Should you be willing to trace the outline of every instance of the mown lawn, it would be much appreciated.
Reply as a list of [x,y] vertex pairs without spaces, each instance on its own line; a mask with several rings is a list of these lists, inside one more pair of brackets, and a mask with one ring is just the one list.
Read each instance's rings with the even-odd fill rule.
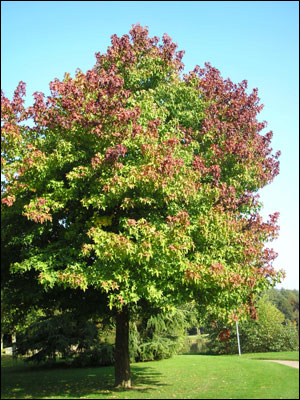
[[[266,363],[256,359],[254,354],[241,356],[219,356],[179,355],[167,360],[132,364],[132,373],[133,389],[125,391],[118,391],[113,388],[114,371],[112,367],[70,369],[62,368],[34,368],[24,364],[22,360],[13,363],[9,356],[2,357],[2,374],[1,385],[2,399],[24,399],[29,398],[54,399],[77,399],[81,398],[100,399],[221,399],[299,399],[299,370],[275,363]],[[275,359],[274,354],[285,359],[298,359],[298,352],[285,353],[270,353],[264,358]]]
[[252,353],[242,354],[241,357],[246,358],[256,359],[275,360],[298,360],[299,362],[299,352],[293,351],[289,351],[291,352],[279,352],[259,353]]

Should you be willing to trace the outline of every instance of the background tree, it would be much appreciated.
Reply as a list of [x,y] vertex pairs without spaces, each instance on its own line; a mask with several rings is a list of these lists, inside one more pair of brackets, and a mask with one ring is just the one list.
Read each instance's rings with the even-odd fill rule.
[[[299,350],[299,339],[296,327],[288,320],[286,320],[284,314],[276,308],[276,306],[269,301],[267,296],[265,295],[256,302],[258,316],[257,320],[242,321],[239,325],[239,333],[242,353],[261,352],[294,351]],[[205,332],[209,332],[208,352],[216,354],[222,354],[226,353],[226,344],[231,354],[238,353],[238,348],[236,334],[236,325],[228,323],[225,319],[220,319],[207,325]],[[230,333],[230,337],[229,341],[225,343],[220,341],[219,336],[221,330],[229,329]]]
[[285,315],[285,319],[295,324],[299,328],[299,291],[297,290],[280,289],[280,290],[273,288],[266,292],[266,295],[269,301],[273,304]]
[[[97,54],[94,68],[84,73],[78,69],[74,78],[67,73],[62,81],[56,79],[50,83],[51,95],[46,100],[41,92],[34,93],[34,106],[24,109],[25,84],[21,81],[11,102],[2,93],[2,165],[5,178],[2,201],[5,213],[10,213],[15,220],[29,220],[29,229],[18,231],[16,239],[21,247],[21,258],[10,265],[14,271],[36,271],[44,288],[60,285],[85,290],[90,287],[106,293],[107,303],[116,318],[115,384],[130,387],[129,340],[129,319],[136,305],[148,304],[169,312],[177,305],[196,299],[201,310],[233,320],[249,313],[255,318],[254,297],[260,290],[278,281],[282,275],[271,267],[276,254],[263,245],[278,235],[277,212],[265,223],[259,214],[260,206],[256,193],[279,173],[278,153],[274,156],[270,147],[272,133],[259,134],[266,125],[255,118],[262,108],[255,88],[248,96],[246,80],[237,85],[222,78],[219,71],[207,64],[203,69],[198,66],[188,74],[182,75],[182,51],[176,52],[176,45],[166,33],[161,40],[149,37],[147,28],[135,25],[129,35],[111,37],[112,44],[105,54]],[[26,126],[25,120],[33,118],[34,127]]]
[[133,362],[144,361],[159,360],[168,358],[176,354],[180,354],[185,345],[188,329],[198,324],[197,313],[193,303],[177,308],[175,313],[172,314],[160,312],[154,310],[150,313],[141,312],[139,318],[131,320],[130,333],[130,357]]

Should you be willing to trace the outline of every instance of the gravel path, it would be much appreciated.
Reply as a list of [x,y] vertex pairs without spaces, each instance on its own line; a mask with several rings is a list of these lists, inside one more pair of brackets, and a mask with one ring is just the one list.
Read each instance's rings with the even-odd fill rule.
[[295,361],[281,360],[261,360],[263,361],[274,362],[278,363],[292,367],[300,369],[299,368],[299,361]]

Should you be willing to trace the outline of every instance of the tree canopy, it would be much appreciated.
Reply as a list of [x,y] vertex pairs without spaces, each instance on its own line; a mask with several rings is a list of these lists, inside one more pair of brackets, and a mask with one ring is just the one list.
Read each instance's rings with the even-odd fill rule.
[[267,122],[259,122],[256,117],[262,109],[256,89],[247,95],[247,81],[235,85],[230,79],[224,80],[218,70],[206,62],[204,69],[197,66],[189,73],[183,75],[182,51],[176,51],[177,46],[166,33],[161,40],[149,37],[147,27],[134,25],[127,36],[111,36],[111,45],[105,54],[97,53],[95,66],[85,73],[78,69],[74,77],[66,73],[63,80],[54,79],[50,84],[51,95],[46,98],[43,93],[34,92],[34,105],[24,108],[25,84],[20,82],[11,101],[1,93],[2,117],[2,171],[6,178],[2,185],[2,207],[10,226],[4,226],[4,248],[18,247],[18,257],[9,259],[13,271],[36,271],[39,281],[45,288],[57,285],[85,290],[90,287],[106,293],[107,303],[112,310],[128,310],[143,301],[165,310],[184,302],[196,300],[201,310],[233,320],[250,314],[255,317],[254,297],[256,293],[280,280],[283,272],[275,272],[272,263],[277,253],[264,245],[278,236],[278,213],[272,214],[267,222],[260,215],[259,189],[270,183],[279,172],[279,153],[273,154],[270,146],[272,132],[261,134]]

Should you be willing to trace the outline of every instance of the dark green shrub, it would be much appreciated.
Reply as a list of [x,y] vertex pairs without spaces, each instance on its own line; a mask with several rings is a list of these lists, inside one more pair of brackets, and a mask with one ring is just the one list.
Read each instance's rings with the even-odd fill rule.
[[146,318],[141,318],[133,323],[131,324],[130,335],[130,357],[132,362],[159,360],[169,358],[176,354],[181,353],[184,346],[188,328],[190,328],[195,321],[191,316],[191,310],[182,308],[176,310],[175,314],[158,313]]
[[166,359],[172,357],[177,352],[178,346],[178,341],[173,339],[162,337],[154,337],[154,339],[141,343],[137,357],[139,361],[150,361]]
[[90,349],[98,341],[97,334],[97,329],[94,323],[90,321],[74,318],[73,313],[65,313],[48,317],[42,317],[25,329],[24,332],[17,337],[17,353],[22,355],[30,353],[33,354],[25,360],[39,363],[44,362],[49,360],[54,361],[58,358],[67,360],[73,356],[75,352]]
[[94,347],[77,354],[74,358],[73,363],[72,361],[72,366],[79,367],[86,367],[105,366],[109,366],[114,364],[114,345],[106,343],[99,343]]

